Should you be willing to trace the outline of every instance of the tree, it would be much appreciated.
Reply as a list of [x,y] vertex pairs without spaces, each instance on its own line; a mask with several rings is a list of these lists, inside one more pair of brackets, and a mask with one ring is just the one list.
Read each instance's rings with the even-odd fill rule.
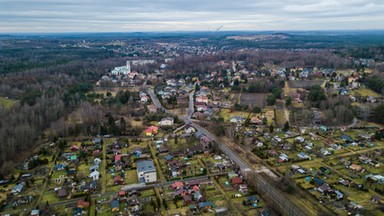
[[262,111],[262,109],[260,107],[256,106],[254,108],[253,106],[252,112],[255,113],[261,113]]
[[290,106],[292,103],[292,98],[288,96],[288,97],[285,98],[285,104],[286,106]]
[[276,97],[273,95],[268,95],[267,98],[267,104],[270,106],[275,105],[276,101]]
[[384,104],[381,104],[375,108],[374,111],[373,117],[374,121],[378,122],[379,123],[384,124]]
[[326,100],[326,95],[323,88],[321,86],[317,85],[311,88],[309,93],[308,96],[308,100],[309,100],[315,104],[315,106],[319,106],[321,101]]
[[285,132],[287,132],[289,129],[290,128],[289,123],[290,122],[286,121],[282,130]]

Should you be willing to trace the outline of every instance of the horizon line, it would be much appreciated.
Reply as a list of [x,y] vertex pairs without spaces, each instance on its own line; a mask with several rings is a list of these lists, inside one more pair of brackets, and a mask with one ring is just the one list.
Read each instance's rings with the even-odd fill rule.
[[85,32],[80,31],[76,32],[77,31],[71,32],[0,32],[0,36],[9,35],[16,35],[21,34],[26,35],[31,34],[35,35],[52,34],[122,34],[145,33],[223,33],[246,32],[250,32],[248,33],[257,32],[282,32],[280,33],[289,32],[357,32],[380,31],[384,31],[384,29],[321,29],[323,30],[315,29],[310,30],[222,30],[218,31],[212,30],[180,30],[158,31],[149,31],[145,30],[141,31],[104,31],[106,32],[101,31],[97,32],[98,31],[83,31]]

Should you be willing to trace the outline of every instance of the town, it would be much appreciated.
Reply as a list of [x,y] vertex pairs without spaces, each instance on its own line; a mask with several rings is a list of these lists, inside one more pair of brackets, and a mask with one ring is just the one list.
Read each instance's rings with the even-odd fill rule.
[[[276,62],[260,63],[256,66],[251,53],[275,52],[274,55],[281,55],[280,51],[250,50],[238,53],[248,57],[214,58],[221,50],[215,46],[191,46],[174,43],[157,43],[153,45],[119,46],[124,42],[114,41],[106,45],[84,41],[73,44],[61,44],[62,47],[89,49],[93,47],[130,56],[119,60],[123,64],[110,66],[91,86],[77,86],[79,94],[76,99],[67,96],[69,105],[73,99],[86,101],[59,123],[53,125],[44,132],[44,137],[55,137],[43,144],[8,175],[0,177],[0,215],[255,215],[347,215],[352,214],[382,215],[384,210],[384,133],[383,124],[384,102],[382,77],[375,70],[374,65],[382,64],[370,58],[352,58],[349,68],[338,69],[327,64],[323,66],[304,67],[300,64],[285,67]],[[198,57],[180,58],[181,52],[185,55]],[[179,67],[185,67],[184,73],[178,73]],[[151,58],[143,58],[141,53],[145,53]],[[196,68],[187,68],[194,63]]]

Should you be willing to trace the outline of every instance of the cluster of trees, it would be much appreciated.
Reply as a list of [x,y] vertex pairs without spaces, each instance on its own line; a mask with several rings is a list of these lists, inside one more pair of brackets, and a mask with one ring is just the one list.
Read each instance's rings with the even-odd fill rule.
[[319,106],[322,100],[323,101],[327,99],[326,94],[324,90],[321,86],[317,85],[316,85],[312,87],[311,86],[310,91],[307,97],[310,102],[312,102],[312,105],[315,107],[319,107]]
[[[64,52],[60,52],[61,47],[57,47],[55,53],[50,56],[49,60],[41,67],[36,64],[32,64],[27,67],[20,65],[11,69],[7,66],[0,71],[3,74],[0,80],[0,96],[5,96],[10,97],[18,101],[15,105],[10,108],[0,107],[0,163],[1,167],[0,172],[7,173],[11,171],[15,163],[23,161],[31,153],[30,149],[42,142],[52,139],[57,136],[65,136],[78,133],[91,134],[96,134],[100,132],[100,124],[98,123],[103,116],[105,111],[99,106],[94,106],[84,102],[87,97],[85,93],[92,88],[92,85],[107,69],[123,63],[121,57],[113,58],[109,58],[110,54],[103,54],[90,50],[82,57],[75,55],[71,56],[71,50],[68,54],[68,62],[57,63]],[[13,54],[11,58],[6,57],[4,52],[0,52],[0,59],[9,59],[8,63],[23,64],[22,60],[22,53],[18,56]],[[72,118],[67,118],[70,113],[78,109],[80,117],[72,116]],[[30,61],[37,61],[32,54]],[[35,49],[21,48],[26,51]],[[78,50],[78,52],[82,53],[84,51]],[[71,57],[78,57],[76,60]]]
[[374,91],[380,94],[384,94],[384,74],[380,73],[382,74],[376,74],[367,78],[366,79],[364,83],[365,83],[367,87],[368,87]]

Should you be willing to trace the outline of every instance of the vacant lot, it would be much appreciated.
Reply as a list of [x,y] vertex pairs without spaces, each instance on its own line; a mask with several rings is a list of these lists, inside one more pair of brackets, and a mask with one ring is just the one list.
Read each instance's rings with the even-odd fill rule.
[[249,105],[255,107],[255,106],[263,108],[266,106],[266,102],[267,94],[263,93],[242,93],[240,97],[240,104],[243,105]]
[[292,81],[288,81],[289,87],[292,88],[308,88],[317,85],[322,85],[324,81],[322,80],[290,80]]

